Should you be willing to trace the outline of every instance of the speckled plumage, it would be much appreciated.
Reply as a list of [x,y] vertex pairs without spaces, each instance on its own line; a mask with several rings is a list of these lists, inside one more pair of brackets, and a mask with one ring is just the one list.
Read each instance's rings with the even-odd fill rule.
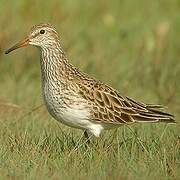
[[[31,29],[30,33],[26,39],[28,39],[28,44],[34,45],[40,47],[41,54],[41,58],[40,62],[41,68],[42,93],[49,113],[57,120],[69,126],[82,129],[89,132],[98,137],[103,129],[110,129],[116,127],[118,127],[123,124],[130,124],[136,122],[161,122],[174,123],[175,121],[173,115],[161,111],[161,106],[144,104],[144,103],[137,102],[127,97],[121,95],[118,91],[80,71],[71,64],[69,62],[62,48],[62,46],[55,28],[48,24],[43,23],[35,26]],[[7,53],[20,47],[19,43],[8,50]],[[41,34],[41,30],[45,30],[45,33]]]

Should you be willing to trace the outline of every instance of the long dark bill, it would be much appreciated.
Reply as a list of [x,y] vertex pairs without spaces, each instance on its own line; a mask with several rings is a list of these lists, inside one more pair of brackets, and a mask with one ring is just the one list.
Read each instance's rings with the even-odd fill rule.
[[30,40],[29,39],[28,37],[24,39],[19,42],[7,50],[6,49],[5,54],[7,54],[14,50],[19,48],[22,47],[27,46],[28,45]]

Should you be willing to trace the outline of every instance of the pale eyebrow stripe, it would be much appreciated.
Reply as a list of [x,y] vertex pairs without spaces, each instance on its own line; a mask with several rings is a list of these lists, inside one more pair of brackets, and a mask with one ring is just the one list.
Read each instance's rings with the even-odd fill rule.
[[34,38],[38,36],[39,34],[39,32],[38,32],[33,35],[31,36]]

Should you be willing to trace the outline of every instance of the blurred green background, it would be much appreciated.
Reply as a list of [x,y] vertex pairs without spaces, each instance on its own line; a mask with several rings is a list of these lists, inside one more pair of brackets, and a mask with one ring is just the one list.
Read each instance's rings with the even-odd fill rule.
[[5,179],[60,179],[140,179],[163,178],[178,179],[180,175],[180,128],[179,124],[174,125],[154,124],[143,124],[120,128],[116,131],[103,132],[102,138],[93,142],[90,148],[85,148],[83,141],[78,142],[81,135],[81,131],[68,128],[58,123],[49,116],[44,107],[41,95],[40,82],[39,51],[34,47],[27,47],[16,51],[8,55],[3,54],[5,50],[25,36],[34,24],[45,22],[51,23],[57,28],[70,62],[82,70],[119,90],[123,94],[143,102],[163,104],[168,107],[168,111],[174,114],[178,123],[179,122],[180,112],[180,42],[179,38],[180,26],[180,0],[154,0],[150,1],[142,0],[135,1],[131,0],[93,0],[89,1],[79,0],[25,1],[21,0],[17,1],[0,0],[0,120],[0,178]]

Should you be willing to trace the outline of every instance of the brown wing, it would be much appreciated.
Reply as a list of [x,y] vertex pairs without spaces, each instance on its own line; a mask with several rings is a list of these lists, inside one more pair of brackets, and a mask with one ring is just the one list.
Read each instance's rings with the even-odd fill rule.
[[118,92],[114,89],[100,82],[91,79],[87,81],[87,80],[83,83],[79,84],[79,92],[85,99],[89,100],[89,102],[92,106],[92,112],[91,112],[93,121],[94,120],[109,123],[119,124],[123,123],[144,122],[159,122],[157,121],[166,122],[171,122],[171,123],[175,122],[174,118],[171,114],[165,113],[160,110],[161,106],[157,105],[150,105],[142,103],[137,102],[127,97],[125,97],[121,96],[119,92]]

